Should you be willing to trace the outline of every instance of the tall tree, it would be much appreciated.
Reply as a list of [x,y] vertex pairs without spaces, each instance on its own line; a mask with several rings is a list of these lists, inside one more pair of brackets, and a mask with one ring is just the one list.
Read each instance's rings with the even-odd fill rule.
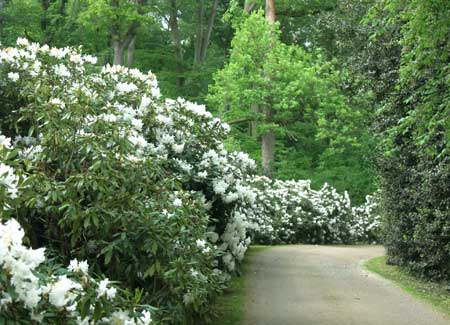
[[207,49],[209,45],[211,37],[212,32],[214,27],[215,19],[217,14],[218,0],[213,0],[207,18],[205,26],[205,11],[204,0],[198,2],[198,12],[197,31],[196,38],[194,54],[195,52],[194,60],[196,65],[204,63],[206,59]]
[[[266,164],[266,171],[276,167],[272,159],[286,157],[285,145],[302,139],[303,145],[308,141],[310,153],[320,147],[316,143],[317,124],[315,111],[319,109],[330,110],[345,105],[342,97],[326,75],[321,79],[322,62],[314,60],[313,56],[299,47],[285,45],[280,40],[280,30],[278,24],[270,25],[260,11],[249,15],[239,25],[232,43],[229,63],[215,76],[215,83],[210,89],[209,104],[220,112],[223,118],[233,125],[233,131],[244,147],[263,165],[263,158],[270,162]],[[256,136],[248,137],[248,128],[252,129],[256,125]],[[263,144],[263,138],[270,141]],[[332,89],[335,95],[330,97]],[[262,110],[255,110],[258,106]]]
[[136,36],[139,28],[145,22],[149,21],[149,9],[146,5],[146,0],[133,0],[129,1],[113,0],[89,0],[88,5],[80,16],[82,23],[90,28],[93,23],[98,26],[109,29],[114,56],[113,57],[113,64],[120,65],[124,65],[124,56],[126,50],[129,61],[128,66],[134,61],[134,49]]
[[171,32],[173,45],[176,61],[176,69],[177,75],[176,82],[177,88],[183,87],[185,79],[183,74],[184,70],[183,64],[184,58],[184,53],[180,32],[178,18],[179,20],[179,10],[177,0],[169,0],[169,27]]
[[[273,174],[273,169],[275,150],[275,134],[273,129],[267,129],[262,136],[262,166],[264,175],[271,177]],[[267,20],[270,26],[273,26],[275,22],[275,0],[266,0],[266,7],[265,11]],[[265,116],[266,123],[271,124],[273,121],[273,116],[274,114],[273,109],[270,105],[271,101],[271,98],[267,98],[263,107],[263,112]],[[268,74],[264,77],[270,81],[271,76]]]

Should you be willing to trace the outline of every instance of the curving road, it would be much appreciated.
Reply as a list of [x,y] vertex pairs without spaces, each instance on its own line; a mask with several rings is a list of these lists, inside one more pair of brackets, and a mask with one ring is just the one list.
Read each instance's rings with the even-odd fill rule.
[[431,307],[416,300],[391,283],[361,269],[361,261],[383,255],[385,250],[380,246],[323,246],[300,245],[296,246],[281,246],[258,252],[249,256],[249,267],[247,275],[247,290],[248,298],[245,325],[450,325],[450,321],[431,309]]

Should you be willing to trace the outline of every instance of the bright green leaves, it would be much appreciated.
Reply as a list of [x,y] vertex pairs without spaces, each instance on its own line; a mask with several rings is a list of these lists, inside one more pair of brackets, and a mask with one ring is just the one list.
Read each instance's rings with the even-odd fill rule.
[[[318,52],[305,50],[301,47],[286,44],[281,41],[281,30],[278,24],[272,27],[266,21],[261,11],[248,15],[237,24],[237,30],[233,41],[228,64],[215,75],[215,84],[210,87],[208,99],[211,108],[216,111],[233,126],[232,133],[236,146],[250,153],[254,159],[259,160],[261,135],[270,130],[275,132],[277,141],[276,148],[276,173],[279,178],[311,178],[315,186],[321,186],[328,176],[330,182],[342,191],[348,190],[357,196],[357,201],[363,201],[365,195],[373,191],[373,173],[369,171],[367,161],[363,161],[363,156],[368,156],[372,139],[367,126],[368,113],[370,107],[369,96],[360,94],[348,94],[341,90],[342,86],[351,82],[346,74],[335,69],[336,62],[326,62]],[[263,107],[269,107],[274,114],[269,121],[263,113]],[[355,170],[359,171],[357,176],[351,177]],[[364,177],[364,182],[359,181],[360,177]]]

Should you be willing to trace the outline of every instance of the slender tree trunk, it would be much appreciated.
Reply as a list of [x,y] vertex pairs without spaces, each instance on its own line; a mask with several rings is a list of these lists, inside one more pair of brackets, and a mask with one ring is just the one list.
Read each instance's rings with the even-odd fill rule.
[[203,40],[203,33],[204,29],[203,25],[204,15],[204,0],[199,0],[198,14],[197,19],[197,29],[195,46],[194,59],[194,64],[199,64],[201,60],[201,58],[200,60],[202,48]]
[[209,45],[212,32],[214,25],[215,19],[217,12],[218,0],[213,0],[213,4],[212,4],[208,18],[208,20],[206,32],[204,35],[201,49],[200,58],[200,63],[204,63],[206,59],[207,49]]
[[[258,124],[256,118],[250,122],[250,124],[249,133],[252,138],[256,139],[258,134],[257,133],[257,128]],[[252,112],[256,114],[260,113],[260,109],[258,104],[252,104],[251,107]]]
[[[250,123],[249,126],[249,135],[255,139],[257,139],[258,135],[257,129],[258,125],[256,117],[257,114],[260,113],[260,108],[258,104],[251,104],[251,111],[254,113],[255,117]],[[244,11],[249,14],[253,11],[256,4],[256,0],[246,0],[244,6]],[[252,89],[256,89],[256,85],[253,85]]]
[[244,6],[244,11],[247,13],[251,13],[254,9],[256,5],[256,0],[246,0]]
[[41,7],[43,12],[41,17],[40,24],[41,31],[45,33],[47,29],[48,21],[47,13],[49,6],[49,0],[42,0],[41,3]]
[[[262,136],[262,166],[264,175],[270,177],[274,176],[273,175],[274,153],[275,149],[275,135],[273,130],[267,130]],[[272,25],[275,23],[275,0],[266,0],[266,18],[269,24]],[[266,98],[266,103],[263,108],[263,112],[265,116],[265,123],[273,123],[273,110],[270,106],[270,98]],[[270,76],[266,75],[266,79],[270,80]]]
[[136,36],[133,36],[127,49],[127,67],[131,68],[132,67],[134,63],[135,45],[136,40]]
[[174,46],[175,57],[177,61],[176,65],[177,65],[176,69],[178,74],[176,84],[178,88],[182,88],[184,85],[184,79],[183,75],[184,71],[183,66],[183,52],[180,35],[179,31],[178,20],[178,11],[177,0],[170,0],[170,4],[171,6],[170,10],[169,25],[172,35],[172,39]]
[[65,10],[66,5],[68,1],[69,0],[61,0],[60,3],[60,4],[58,8],[58,13],[61,15],[63,15]]

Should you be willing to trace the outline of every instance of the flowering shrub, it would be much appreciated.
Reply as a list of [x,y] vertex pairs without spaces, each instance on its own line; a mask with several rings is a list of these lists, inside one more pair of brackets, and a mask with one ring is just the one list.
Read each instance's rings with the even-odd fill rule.
[[[46,270],[40,265],[45,261],[44,249],[31,249],[22,245],[24,231],[15,219],[12,219],[0,225],[0,235],[2,239],[0,243],[0,265],[5,273],[0,280],[2,287],[0,306],[1,313],[0,320],[33,321],[48,323],[65,323],[90,324],[94,322],[98,324],[114,324],[121,323],[141,325],[146,325],[152,322],[150,311],[128,299],[118,294],[118,289],[107,279],[97,281],[88,274],[88,263],[84,261],[79,262],[74,258],[67,269],[57,268],[49,264]],[[123,305],[133,307],[128,311],[122,310]],[[140,300],[136,294],[135,300]],[[137,312],[138,307],[143,312]]]
[[[72,49],[56,49],[19,40],[18,47],[0,50],[2,110],[2,132],[14,140],[8,142],[14,149],[19,172],[29,175],[26,194],[11,207],[12,215],[23,225],[33,247],[45,246],[59,257],[62,263],[66,263],[73,257],[88,261],[94,271],[123,284],[132,290],[145,287],[141,300],[157,307],[153,317],[166,323],[180,323],[196,315],[208,313],[208,302],[221,291],[227,276],[219,269],[218,258],[222,253],[208,238],[217,237],[215,225],[210,219],[208,210],[214,206],[214,197],[195,188],[208,182],[197,180],[221,176],[205,163],[201,170],[212,176],[195,175],[193,166],[199,166],[204,154],[217,149],[226,161],[234,159],[222,151],[220,138],[226,133],[226,126],[214,119],[200,106],[182,101],[161,101],[154,75],[116,66],[99,69],[94,65],[95,58],[83,55]],[[9,177],[11,185],[16,185],[14,178]]]
[[[0,48],[0,128],[0,203],[2,220],[10,220],[2,224],[1,241],[13,230],[22,235],[13,244],[5,243],[8,254],[20,264],[25,255],[15,251],[27,251],[40,257],[26,265],[29,276],[24,282],[35,289],[35,305],[28,305],[21,293],[24,287],[16,283],[17,272],[6,262],[1,263],[8,275],[2,278],[1,293],[4,297],[2,311],[12,307],[10,301],[20,302],[13,315],[45,319],[90,320],[128,324],[126,319],[139,324],[150,321],[146,306],[151,305],[153,323],[173,324],[194,323],[195,318],[208,318],[210,301],[222,291],[230,274],[238,269],[252,237],[255,241],[268,243],[295,242],[351,242],[372,239],[378,226],[370,201],[365,207],[351,208],[347,194],[343,196],[328,187],[314,192],[307,181],[274,181],[254,175],[255,163],[244,153],[226,151],[222,143],[230,128],[206,111],[205,107],[182,100],[161,99],[155,75],[119,66],[97,67],[95,58],[70,48],[51,48],[19,39],[17,48]],[[99,281],[87,275],[87,262],[94,273],[120,283],[125,290],[111,286],[107,280]],[[43,249],[25,249],[23,243],[30,247],[46,247],[53,259],[44,263]],[[56,267],[56,263],[69,264],[69,268]]]
[[[0,321],[8,323],[13,320],[21,323],[34,321],[49,323],[65,323],[90,324],[92,320],[99,324],[112,324],[123,322],[130,324],[146,325],[152,323],[149,307],[138,305],[139,297],[139,291],[134,297],[127,291],[119,291],[107,278],[99,281],[89,275],[87,261],[72,260],[67,268],[61,268],[45,258],[45,248],[36,249],[28,248],[22,244],[26,238],[24,231],[17,221],[13,218],[4,223],[0,223],[0,267],[2,271],[0,278]],[[3,219],[8,216],[21,196],[26,195],[27,186],[25,177],[16,172],[13,166],[16,153],[12,150],[11,139],[0,134],[0,153],[3,159],[0,165],[0,209]],[[130,310],[121,310],[126,305]]]
[[337,193],[335,189],[326,184],[318,191],[311,189],[309,181],[288,181],[272,180],[265,177],[254,177],[248,181],[255,188],[257,200],[252,204],[240,207],[240,213],[246,215],[254,241],[261,243],[339,243],[372,242],[378,240],[378,235],[380,224],[380,218],[376,213],[376,205],[373,197],[368,196],[365,204],[359,207],[351,207],[350,199],[347,193],[343,195]]

